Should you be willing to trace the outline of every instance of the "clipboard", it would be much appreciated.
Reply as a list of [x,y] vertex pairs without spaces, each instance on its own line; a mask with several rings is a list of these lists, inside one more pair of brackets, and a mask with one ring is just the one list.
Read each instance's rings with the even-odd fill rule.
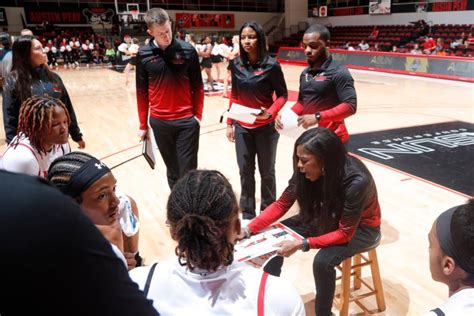
[[156,153],[157,147],[153,133],[152,129],[148,128],[146,139],[143,141],[142,152],[143,157],[145,158],[151,168],[151,169],[155,169],[156,159]]

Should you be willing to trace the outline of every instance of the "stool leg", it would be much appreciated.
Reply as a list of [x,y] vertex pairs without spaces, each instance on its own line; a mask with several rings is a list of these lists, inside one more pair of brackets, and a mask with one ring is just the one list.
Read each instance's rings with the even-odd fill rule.
[[370,266],[371,268],[372,278],[373,280],[376,298],[378,309],[380,311],[384,311],[386,308],[385,304],[384,295],[380,274],[378,262],[376,251],[377,250],[373,249],[369,251],[368,256],[369,254],[369,259],[371,262]]
[[[362,267],[359,267],[355,269],[354,282],[354,290],[360,289],[361,287],[361,283]],[[361,263],[361,256],[358,254],[357,254],[353,256],[353,261],[354,265],[362,264]]]
[[350,286],[351,266],[352,258],[349,258],[343,261],[342,268],[341,289],[342,289],[341,293],[340,310],[340,316],[347,316],[349,311]]

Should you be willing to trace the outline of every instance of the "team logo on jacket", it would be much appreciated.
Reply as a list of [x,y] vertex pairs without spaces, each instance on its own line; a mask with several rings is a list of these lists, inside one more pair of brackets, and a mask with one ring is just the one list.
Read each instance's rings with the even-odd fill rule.
[[321,73],[316,75],[314,78],[315,81],[324,81],[328,79],[325,75],[325,73],[323,72]]
[[178,53],[177,52],[174,56],[174,58],[170,61],[174,64],[184,64],[185,62],[184,56],[182,54]]
[[53,91],[56,93],[60,93],[62,92],[61,88],[58,83],[54,83],[53,86]]

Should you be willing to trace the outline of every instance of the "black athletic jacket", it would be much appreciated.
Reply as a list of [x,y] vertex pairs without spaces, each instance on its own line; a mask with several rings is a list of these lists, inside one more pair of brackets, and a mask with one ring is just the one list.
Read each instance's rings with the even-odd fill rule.
[[[60,77],[52,71],[53,81],[47,75],[43,65],[37,68],[38,76],[32,80],[31,91],[31,95],[46,95],[61,100],[65,105],[69,113],[71,119],[71,123],[69,127],[69,132],[73,140],[76,141],[82,140],[82,135],[80,131],[72,104],[66,89]],[[10,143],[17,133],[19,114],[21,103],[20,97],[17,90],[17,78],[16,71],[12,71],[8,76],[4,85],[3,96],[3,117],[5,133],[7,143]]]

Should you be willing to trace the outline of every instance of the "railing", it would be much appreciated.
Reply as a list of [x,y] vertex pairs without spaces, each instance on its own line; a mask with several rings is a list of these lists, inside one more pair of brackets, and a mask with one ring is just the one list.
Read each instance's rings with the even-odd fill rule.
[[[334,60],[343,64],[350,68],[393,73],[426,77],[470,82],[474,82],[474,58],[437,56],[427,55],[417,55],[397,53],[353,51],[335,49],[331,49],[331,54]],[[286,63],[307,66],[307,59],[304,53],[303,49],[295,47],[280,47],[277,56],[280,63]]]

